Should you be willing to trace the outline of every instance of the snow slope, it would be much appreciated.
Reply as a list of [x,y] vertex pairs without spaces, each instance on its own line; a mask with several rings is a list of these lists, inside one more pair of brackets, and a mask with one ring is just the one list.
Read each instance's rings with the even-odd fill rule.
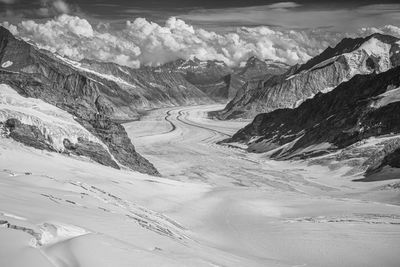
[[[32,266],[36,267],[59,266],[198,266],[264,266],[272,261],[267,260],[259,262],[231,252],[217,249],[201,242],[191,230],[174,218],[163,214],[170,211],[177,212],[190,201],[200,198],[211,189],[207,184],[184,183],[127,171],[121,171],[57,154],[44,152],[24,146],[9,139],[0,138],[0,160],[1,164],[0,177],[0,240],[0,266]],[[277,264],[273,266],[289,266],[284,264]]]
[[356,177],[342,176],[347,171],[344,167],[333,170],[326,168],[297,163],[269,161],[263,154],[249,154],[241,149],[219,146],[214,143],[230,135],[243,126],[244,122],[222,122],[205,119],[206,113],[221,106],[207,106],[173,108],[150,111],[142,120],[125,125],[137,148],[155,163],[165,177],[155,177],[124,170],[117,170],[59,154],[40,151],[0,137],[0,266],[66,267],[141,266],[314,266],[397,267],[400,259],[396,249],[400,243],[400,212],[398,190],[387,181],[368,183],[355,183],[350,180]]

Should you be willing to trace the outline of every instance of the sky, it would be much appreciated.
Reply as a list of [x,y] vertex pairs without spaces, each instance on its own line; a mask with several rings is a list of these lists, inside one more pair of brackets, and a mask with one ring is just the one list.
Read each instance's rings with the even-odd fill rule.
[[375,32],[379,32],[397,35],[400,31],[400,2],[387,0],[373,1],[369,0],[357,1],[352,0],[320,1],[316,0],[290,1],[256,0],[123,0],[81,0],[0,0],[0,23],[11,30],[14,34],[39,46],[76,60],[87,58],[109,61],[133,67],[144,65],[158,65],[174,59],[196,57],[206,60],[211,59],[223,60],[230,65],[237,65],[252,56],[282,61],[290,64],[303,63],[329,46],[335,45],[343,37],[363,36]]
[[343,31],[350,28],[396,24],[400,24],[400,2],[391,0],[382,0],[378,1],[368,0],[337,0],[333,1],[317,0],[282,1],[266,0],[165,0],[80,0],[0,0],[0,13],[5,20],[15,22],[25,18],[32,19],[41,19],[50,18],[59,13],[72,13],[95,21],[99,20],[117,23],[135,17],[144,17],[159,24],[172,16],[181,18],[190,23],[210,29],[224,30],[226,28],[238,26],[256,26],[265,25],[292,28],[304,28],[327,27]]

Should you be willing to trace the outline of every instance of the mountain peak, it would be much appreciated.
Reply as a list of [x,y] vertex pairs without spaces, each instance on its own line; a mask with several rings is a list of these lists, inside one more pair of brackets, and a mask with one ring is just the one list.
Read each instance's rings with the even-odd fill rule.
[[400,40],[393,36],[379,33],[375,33],[366,37],[352,38],[345,38],[340,41],[337,45],[333,47],[329,47],[322,52],[322,53],[311,59],[304,64],[297,70],[295,74],[299,73],[304,70],[310,69],[315,66],[324,61],[339,55],[351,52],[356,50],[362,46],[363,44],[372,39],[375,38],[384,43],[390,44],[394,44],[396,42]]
[[258,63],[265,63],[264,61],[259,59],[259,58],[255,56],[251,56],[248,60],[247,59],[246,66],[252,66]]

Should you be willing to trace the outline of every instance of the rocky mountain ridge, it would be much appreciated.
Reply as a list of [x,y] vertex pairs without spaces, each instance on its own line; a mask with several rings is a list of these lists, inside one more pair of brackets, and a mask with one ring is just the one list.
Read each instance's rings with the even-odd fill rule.
[[171,62],[155,68],[155,71],[166,71],[172,73],[180,73],[189,82],[197,87],[213,100],[224,102],[233,98],[237,92],[248,80],[260,77],[270,76],[283,73],[290,67],[284,63],[267,60],[261,60],[255,57],[250,57],[244,65],[232,68],[226,65],[223,61],[213,60],[202,61],[196,58],[185,60],[182,59]]
[[303,65],[298,65],[291,67],[285,74],[248,81],[238,92],[234,98],[228,103],[225,109],[213,115],[223,119],[246,118],[253,118],[256,114],[271,111],[282,108],[292,108],[297,106],[305,100],[312,97],[319,92],[327,92],[331,90],[341,83],[350,79],[357,74],[366,74],[375,72],[379,73],[387,70],[400,64],[400,39],[392,36],[379,34],[374,34],[367,37],[354,39],[346,38],[333,48],[329,47],[319,55],[313,58]]
[[379,74],[356,75],[348,81],[341,84],[328,93],[318,93],[314,98],[307,100],[298,107],[293,109],[280,109],[267,113],[257,115],[251,124],[242,129],[231,138],[223,141],[227,143],[237,143],[246,145],[248,151],[253,152],[265,153],[272,158],[280,160],[305,159],[314,159],[310,162],[328,165],[334,168],[336,164],[346,164],[353,167],[353,172],[363,172],[370,174],[377,172],[386,166],[399,167],[400,135],[400,66]]
[[210,103],[214,101],[225,102],[234,97],[236,93],[243,85],[247,80],[270,75],[280,74],[286,71],[290,67],[283,63],[266,60],[260,60],[254,57],[250,58],[244,66],[235,68],[231,68],[221,61],[213,60],[202,61],[196,58],[187,60],[179,59],[157,67],[145,66],[135,69],[113,63],[105,62],[100,62],[87,59],[77,62],[64,58],[58,57],[63,61],[80,71],[84,71],[94,79],[99,79],[116,83],[122,89],[132,93],[137,100],[132,104],[138,109],[147,109],[168,106],[201,104]]

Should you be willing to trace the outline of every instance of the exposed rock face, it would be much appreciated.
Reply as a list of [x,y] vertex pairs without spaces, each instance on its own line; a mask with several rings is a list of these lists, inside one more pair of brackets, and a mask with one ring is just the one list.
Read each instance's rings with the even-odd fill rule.
[[388,166],[398,168],[400,168],[400,138],[394,138],[396,139],[389,140],[384,143],[384,147],[377,153],[376,153],[363,164],[369,168],[365,171],[368,175],[376,173],[380,171],[383,167]]
[[28,146],[43,150],[51,151],[55,151],[51,145],[49,141],[41,132],[37,127],[21,123],[18,119],[9,119],[5,122],[4,126],[9,133],[9,137]]
[[258,152],[268,152],[273,159],[300,159],[316,157],[329,154],[334,156],[325,156],[324,160],[328,159],[337,161],[363,158],[357,164],[364,170],[372,171],[381,168],[386,165],[397,166],[399,161],[397,157],[400,144],[400,66],[380,74],[357,75],[347,82],[342,83],[332,91],[324,94],[320,93],[293,109],[281,109],[268,113],[257,115],[251,124],[242,129],[225,142],[239,142],[247,144],[249,151]]
[[72,143],[69,139],[64,139],[64,146],[66,152],[80,156],[85,156],[101,164],[119,169],[119,165],[115,162],[104,148],[104,147],[99,144],[82,138],[78,138],[78,143]]
[[186,80],[182,73],[172,71],[168,68],[144,67],[137,69],[133,69],[125,66],[121,66],[113,63],[98,62],[90,60],[84,60],[80,62],[75,62],[63,59],[69,64],[78,70],[83,72],[93,79],[105,84],[113,85],[118,87],[118,91],[124,92],[130,103],[129,107],[137,110],[179,105],[187,105],[211,103],[214,101],[210,97],[193,84]]
[[111,82],[116,84],[133,97],[132,104],[136,109],[146,109],[164,106],[201,104],[208,103],[215,101],[226,101],[233,98],[238,90],[244,85],[247,80],[262,77],[281,74],[287,70],[288,66],[282,63],[270,61],[262,61],[252,56],[244,66],[236,68],[231,68],[221,61],[214,60],[202,61],[196,58],[188,60],[179,59],[175,61],[167,63],[158,67],[151,67],[147,66],[135,69],[111,63],[98,62],[91,60],[84,60],[80,62],[75,62],[65,59],[62,60],[79,70],[83,71],[93,79],[98,80],[106,84]]
[[[28,146],[47,151],[56,152],[57,150],[53,147],[51,138],[48,135],[47,137],[35,126],[22,123],[17,119],[13,118],[7,120],[4,124],[5,131],[9,137]],[[78,142],[74,144],[67,139],[64,139],[64,146],[65,148],[64,153],[69,153],[87,157],[103,165],[119,169],[118,165],[112,158],[103,146],[90,140],[86,140],[82,138],[78,138]]]
[[297,106],[305,100],[312,97],[319,92],[326,92],[331,90],[341,83],[350,79],[357,74],[366,74],[375,72],[380,73],[398,65],[400,58],[400,46],[399,39],[388,35],[375,34],[365,38],[351,39],[343,39],[336,47],[327,49],[322,53],[301,66],[294,66],[284,74],[247,82],[239,91],[231,102],[228,103],[224,110],[218,113],[219,117],[223,119],[240,118],[253,118],[257,113],[269,112],[281,108],[292,108]]
[[[22,95],[43,100],[66,111],[75,116],[77,121],[82,124],[85,128],[104,143],[114,157],[120,164],[137,171],[154,175],[159,174],[152,164],[138,154],[134,148],[124,129],[116,120],[137,118],[137,112],[135,107],[131,105],[134,97],[118,87],[115,82],[95,79],[85,72],[66,63],[48,52],[36,49],[27,43],[16,39],[5,29],[0,26],[0,76],[0,82],[9,85]],[[13,64],[4,64],[9,61]]]

